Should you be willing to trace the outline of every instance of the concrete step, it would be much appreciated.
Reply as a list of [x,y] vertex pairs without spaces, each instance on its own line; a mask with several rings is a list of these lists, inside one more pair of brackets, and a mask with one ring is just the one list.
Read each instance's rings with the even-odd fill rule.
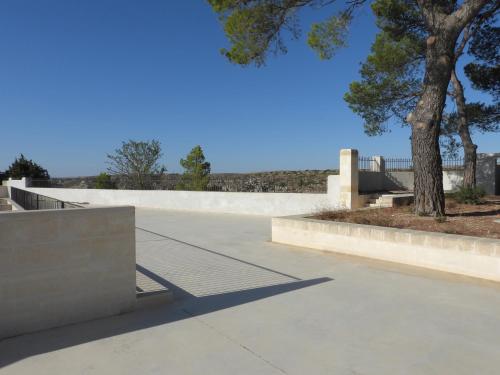
[[392,205],[391,204],[383,203],[371,203],[370,205],[369,203],[369,207],[373,207],[382,208],[392,207]]

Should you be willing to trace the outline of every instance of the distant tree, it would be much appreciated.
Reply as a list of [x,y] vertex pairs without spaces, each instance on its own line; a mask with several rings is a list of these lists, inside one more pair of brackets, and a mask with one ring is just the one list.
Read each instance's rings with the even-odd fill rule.
[[111,174],[125,178],[127,187],[133,189],[139,189],[143,190],[152,189],[153,185],[152,177],[164,174],[166,169],[160,162],[161,157],[163,156],[160,142],[156,140],[146,141],[136,141],[130,140],[127,142],[122,142],[121,148],[115,150],[114,154],[107,155],[109,165],[108,170]]
[[117,187],[116,186],[110,175],[104,172],[102,172],[96,177],[95,184],[95,188],[98,189],[114,189]]
[[201,191],[206,190],[209,182],[209,176],[211,168],[210,163],[205,161],[205,157],[202,148],[198,145],[193,148],[187,156],[186,159],[181,159],[180,164],[185,169],[180,182],[177,186],[177,190],[186,190]]
[[50,177],[47,170],[31,160],[26,159],[22,153],[20,157],[15,159],[15,160],[6,171],[5,174],[7,178],[10,177],[14,179],[19,179],[23,177],[26,177],[34,179],[49,179]]

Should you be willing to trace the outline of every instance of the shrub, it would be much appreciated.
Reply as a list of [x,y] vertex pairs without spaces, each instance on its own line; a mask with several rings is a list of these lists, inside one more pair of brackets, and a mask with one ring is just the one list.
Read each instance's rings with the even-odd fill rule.
[[103,172],[96,177],[95,186],[96,189],[115,189],[116,187],[114,181],[112,181],[111,176],[106,173]]
[[470,204],[476,205],[483,203],[483,199],[482,199],[485,195],[485,190],[481,187],[461,187],[454,195],[455,200],[459,203]]

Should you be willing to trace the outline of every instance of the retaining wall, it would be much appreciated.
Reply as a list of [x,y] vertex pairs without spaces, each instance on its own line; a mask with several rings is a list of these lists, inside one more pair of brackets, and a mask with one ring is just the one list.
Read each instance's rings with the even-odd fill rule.
[[308,213],[329,209],[338,208],[338,196],[326,194],[284,193],[253,193],[231,192],[207,192],[154,190],[150,191],[138,190],[71,189],[53,188],[25,188],[25,190],[70,202],[85,202],[98,205],[133,205],[137,207],[227,213],[278,216]]
[[[384,172],[364,171],[359,171],[359,188],[361,192],[389,191],[394,190],[406,190],[413,191],[414,185],[414,175],[413,171],[388,171]],[[453,191],[458,189],[462,185],[463,177],[463,171],[443,171],[443,185],[444,191]]]
[[274,242],[377,259],[486,279],[500,282],[500,240],[448,234],[382,227],[312,219],[294,216],[295,217],[272,218],[272,241]]
[[0,338],[117,314],[132,310],[135,305],[136,295],[135,256],[135,215],[133,207],[107,207],[57,210],[19,211],[0,214]]

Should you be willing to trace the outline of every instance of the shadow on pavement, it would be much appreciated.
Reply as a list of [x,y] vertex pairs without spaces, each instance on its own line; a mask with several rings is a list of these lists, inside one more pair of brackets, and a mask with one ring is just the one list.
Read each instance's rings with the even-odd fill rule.
[[159,307],[137,310],[127,314],[47,330],[6,339],[0,341],[0,368],[4,367],[29,357],[126,333],[145,329],[229,308],[330,281],[334,279],[325,277],[308,280],[300,280],[281,284],[200,297],[196,297],[170,283],[166,280],[143,267],[138,266],[138,271],[144,273],[159,283],[174,291],[181,299],[177,302]]

